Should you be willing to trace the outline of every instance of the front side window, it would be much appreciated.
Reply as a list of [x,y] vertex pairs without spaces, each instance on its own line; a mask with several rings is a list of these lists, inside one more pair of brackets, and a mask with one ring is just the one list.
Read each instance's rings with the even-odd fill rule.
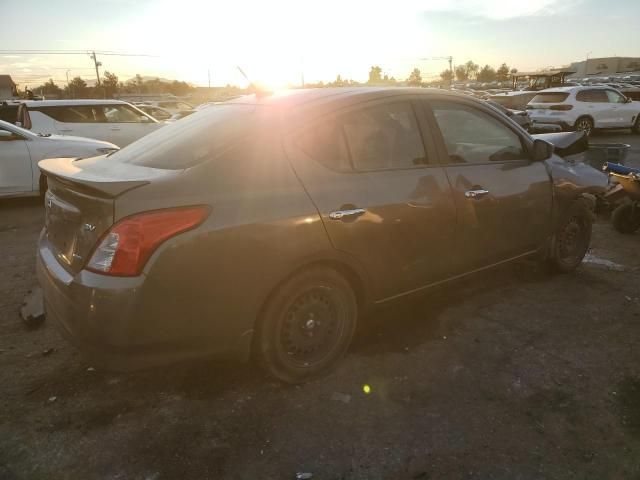
[[532,99],[530,103],[560,103],[565,101],[568,97],[570,93],[558,92],[543,92],[538,94]]
[[422,140],[411,104],[406,102],[381,105],[367,108],[345,115],[340,121],[353,165],[356,170],[373,170],[407,168],[425,164],[426,156]]
[[608,100],[609,103],[625,103],[625,97],[620,94],[619,93],[612,90],[606,90],[606,93]]
[[108,123],[141,123],[148,120],[143,120],[143,118],[148,119],[141,113],[126,105],[104,105],[104,115]]
[[585,90],[578,92],[576,96],[576,100],[584,102],[597,103],[605,103],[609,102],[607,94],[604,90]]
[[449,158],[450,163],[481,163],[520,160],[528,159],[520,138],[516,133],[494,117],[474,107],[452,102],[437,101],[430,104],[442,135]]

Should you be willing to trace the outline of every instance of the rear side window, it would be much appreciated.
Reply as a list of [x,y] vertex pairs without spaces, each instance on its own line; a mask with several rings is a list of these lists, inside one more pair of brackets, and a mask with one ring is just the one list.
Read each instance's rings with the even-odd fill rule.
[[29,110],[41,112],[59,122],[68,123],[100,123],[105,121],[101,106],[88,106],[43,106],[29,107]]
[[17,121],[18,113],[18,105],[4,106],[0,105],[0,120],[2,120],[13,124]]
[[414,113],[410,103],[405,102],[380,105],[360,110],[344,116],[341,121],[347,144],[355,170],[372,170],[405,168],[426,164],[426,155]]
[[538,93],[531,101],[531,103],[560,103],[564,101],[569,97],[569,93],[559,92],[547,92],[543,93]]
[[294,141],[295,145],[312,158],[329,168],[340,171],[346,171],[351,169],[348,151],[341,125],[338,122],[335,117],[324,120],[321,124],[317,125],[303,133]]

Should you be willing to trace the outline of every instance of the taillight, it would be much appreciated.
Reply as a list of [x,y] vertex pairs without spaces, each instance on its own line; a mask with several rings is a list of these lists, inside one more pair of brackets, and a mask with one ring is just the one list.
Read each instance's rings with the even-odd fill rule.
[[192,207],[153,211],[138,214],[125,218],[114,224],[104,236],[94,251],[87,265],[87,269],[97,273],[116,276],[136,276],[141,272],[146,262],[158,246],[168,239],[180,233],[193,229],[202,223],[207,216],[209,211],[208,207],[199,206]]
[[567,111],[572,110],[573,106],[573,105],[566,104],[563,104],[559,105],[551,105],[549,108],[552,110],[563,111]]

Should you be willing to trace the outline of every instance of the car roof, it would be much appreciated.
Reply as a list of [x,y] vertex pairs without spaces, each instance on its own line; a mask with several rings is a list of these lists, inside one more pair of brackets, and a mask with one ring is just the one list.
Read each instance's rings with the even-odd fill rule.
[[612,87],[605,85],[593,85],[589,86],[578,86],[556,87],[542,90],[536,93],[571,93],[586,90],[600,89],[607,90],[611,90]]
[[454,91],[431,88],[405,87],[333,87],[331,88],[297,89],[282,90],[271,93],[268,92],[242,96],[223,103],[242,104],[269,105],[292,108],[330,101],[342,101],[352,99],[361,96],[366,96],[370,97],[396,95],[447,95],[465,98],[469,96]]
[[81,99],[75,100],[69,99],[67,100],[26,100],[21,102],[28,107],[43,106],[43,107],[52,106],[70,106],[93,105],[127,104],[129,103],[120,100],[104,99],[106,100],[96,99]]

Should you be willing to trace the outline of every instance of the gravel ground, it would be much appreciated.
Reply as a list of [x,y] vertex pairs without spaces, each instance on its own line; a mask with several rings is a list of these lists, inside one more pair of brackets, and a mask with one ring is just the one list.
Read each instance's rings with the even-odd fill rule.
[[[312,472],[315,479],[571,479],[640,479],[640,293],[640,234],[625,236],[614,232],[604,218],[597,223],[588,260],[572,275],[549,276],[531,261],[507,267],[448,286],[424,298],[402,303],[374,314],[335,373],[304,386],[288,387],[271,381],[251,367],[209,360],[129,374],[113,374],[94,370],[46,323],[36,330],[26,330],[17,313],[25,293],[36,285],[34,270],[35,242],[42,223],[40,200],[4,200],[0,206],[0,479],[294,479],[296,472]],[[632,155],[640,159],[640,139],[627,135],[595,137],[598,142],[634,142]]]

